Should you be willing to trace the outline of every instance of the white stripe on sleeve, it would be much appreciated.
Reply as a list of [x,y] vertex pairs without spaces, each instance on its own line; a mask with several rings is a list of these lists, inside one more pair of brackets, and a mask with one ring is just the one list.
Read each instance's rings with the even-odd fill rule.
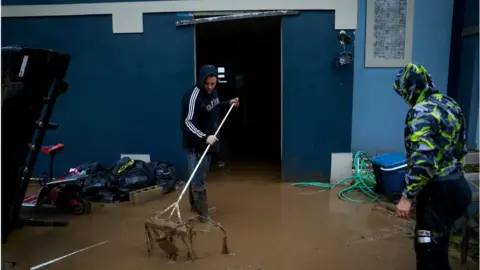
[[201,138],[205,137],[206,135],[193,125],[192,120],[195,112],[195,108],[196,102],[200,89],[196,86],[192,93],[189,102],[189,107],[187,116],[185,120],[185,123],[188,129],[194,134]]

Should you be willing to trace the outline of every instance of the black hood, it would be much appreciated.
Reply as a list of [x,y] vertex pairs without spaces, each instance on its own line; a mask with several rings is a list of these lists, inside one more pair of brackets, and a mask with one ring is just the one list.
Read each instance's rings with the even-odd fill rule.
[[198,87],[203,90],[205,90],[203,87],[204,82],[206,78],[210,76],[214,76],[217,77],[217,69],[215,66],[211,65],[205,65],[201,67],[197,80],[197,87]]

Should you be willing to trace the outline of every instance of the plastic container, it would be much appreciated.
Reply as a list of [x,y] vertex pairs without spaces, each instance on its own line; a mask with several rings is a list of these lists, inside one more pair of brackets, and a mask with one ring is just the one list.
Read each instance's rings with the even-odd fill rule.
[[406,155],[401,153],[387,153],[375,157],[371,159],[373,167],[375,178],[377,183],[375,187],[375,192],[378,194],[383,194],[389,196],[402,193],[406,185],[405,176],[407,172]]

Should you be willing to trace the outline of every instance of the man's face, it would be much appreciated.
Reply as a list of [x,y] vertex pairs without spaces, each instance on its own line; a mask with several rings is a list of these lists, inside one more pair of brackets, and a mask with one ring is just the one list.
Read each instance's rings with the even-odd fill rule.
[[217,81],[217,78],[214,76],[210,76],[205,79],[204,84],[203,86],[205,90],[209,93],[210,93],[215,89]]

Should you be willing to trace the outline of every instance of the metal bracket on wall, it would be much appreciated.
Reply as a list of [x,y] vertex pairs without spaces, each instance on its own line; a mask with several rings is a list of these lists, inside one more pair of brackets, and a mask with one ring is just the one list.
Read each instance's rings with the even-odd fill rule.
[[236,20],[242,19],[257,18],[268,17],[279,16],[294,15],[298,15],[300,11],[292,11],[286,10],[288,11],[277,11],[255,12],[243,13],[228,15],[194,19],[177,21],[175,26],[183,26],[194,25],[204,23],[216,22]]
[[479,35],[479,25],[475,25],[477,26],[473,26],[465,28],[464,28],[462,32],[462,36],[468,36]]

